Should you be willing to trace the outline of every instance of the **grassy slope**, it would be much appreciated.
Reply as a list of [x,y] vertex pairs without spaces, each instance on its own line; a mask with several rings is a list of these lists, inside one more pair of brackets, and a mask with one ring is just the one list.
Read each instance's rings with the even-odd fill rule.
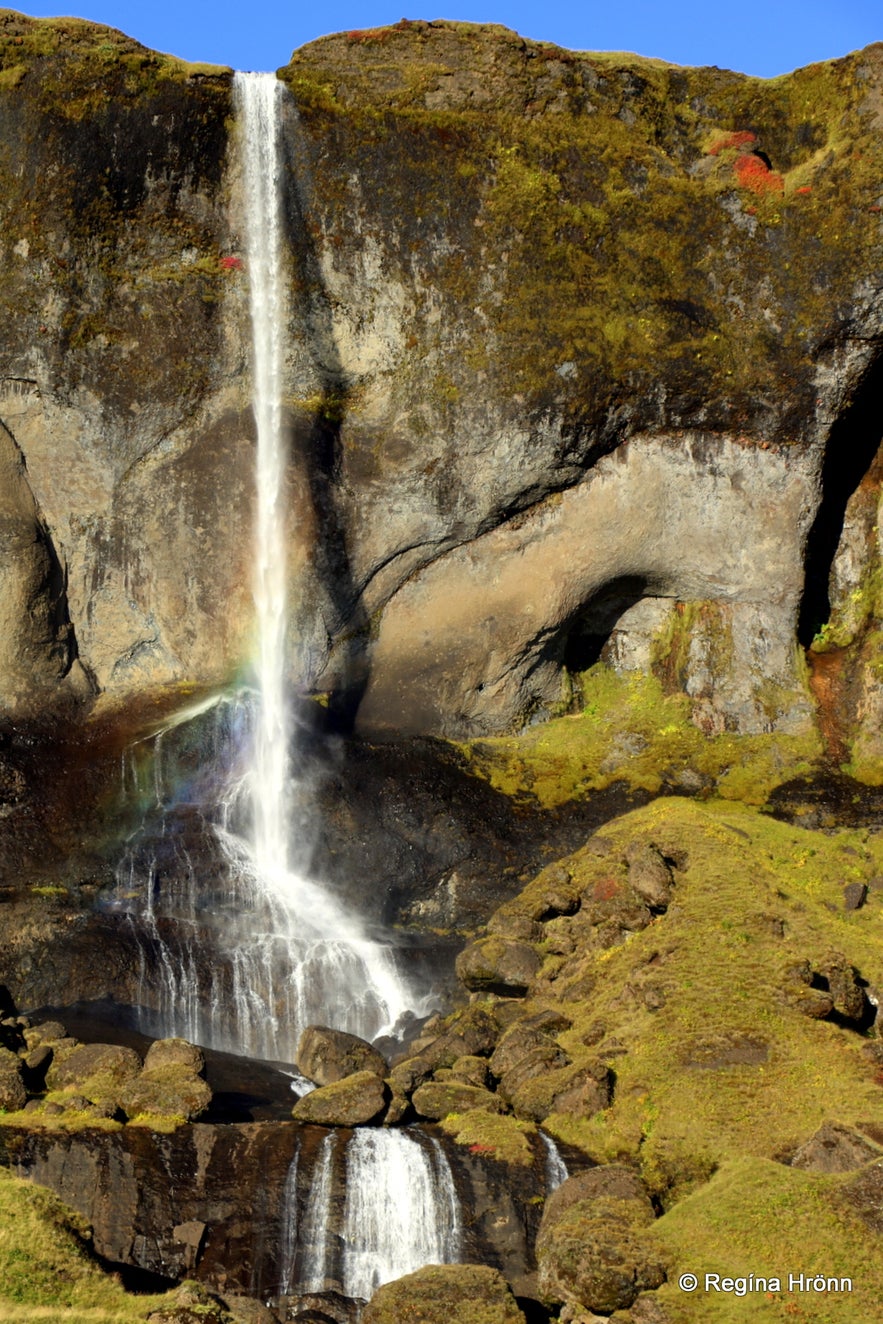
[[88,1231],[84,1222],[49,1192],[0,1170],[0,1324],[22,1321],[52,1320],[72,1324],[134,1324],[160,1305],[162,1297],[132,1296],[106,1274],[91,1260],[84,1239]]

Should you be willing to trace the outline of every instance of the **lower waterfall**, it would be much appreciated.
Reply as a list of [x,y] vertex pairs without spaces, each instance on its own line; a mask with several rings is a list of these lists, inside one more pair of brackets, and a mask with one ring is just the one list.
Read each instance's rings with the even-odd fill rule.
[[281,1296],[318,1295],[332,1290],[354,1300],[368,1301],[380,1285],[430,1264],[457,1263],[462,1254],[463,1227],[460,1206],[450,1166],[439,1141],[417,1129],[398,1130],[375,1127],[354,1130],[346,1141],[342,1132],[331,1132],[323,1138],[310,1169],[303,1163],[300,1148],[295,1149],[285,1190],[279,1275]]

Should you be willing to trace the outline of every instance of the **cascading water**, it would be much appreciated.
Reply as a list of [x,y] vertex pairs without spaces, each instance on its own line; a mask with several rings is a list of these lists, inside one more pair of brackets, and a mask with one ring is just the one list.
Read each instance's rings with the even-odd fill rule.
[[550,1194],[567,1179],[569,1174],[566,1165],[554,1140],[543,1131],[538,1132],[545,1156],[545,1177],[546,1195]]
[[[256,611],[255,687],[218,702],[194,724],[178,721],[174,727],[178,763],[167,755],[168,733],[153,738],[155,795],[148,797],[143,824],[131,839],[108,907],[128,912],[139,946],[141,1027],[152,1033],[181,1035],[211,1047],[277,1061],[293,1061],[301,1032],[310,1022],[328,1024],[369,1039],[392,1032],[404,1014],[422,1009],[388,945],[370,938],[358,916],[349,914],[324,886],[307,876],[303,862],[292,866],[291,827],[296,818],[298,788],[291,769],[292,726],[286,695],[287,579],[285,509],[286,442],[282,405],[286,321],[282,197],[282,124],[284,89],[273,74],[236,74],[234,84],[240,132],[257,450],[254,600]],[[211,766],[194,769],[188,741],[211,746]]]
[[[346,1142],[340,1132],[324,1136],[308,1175],[297,1151],[289,1171],[283,1214],[284,1247],[280,1262],[281,1295],[312,1295],[334,1290],[354,1300],[369,1300],[378,1286],[430,1264],[457,1263],[462,1253],[462,1218],[451,1170],[439,1141],[418,1130],[356,1129]],[[335,1191],[345,1190],[342,1213],[336,1213]],[[304,1185],[306,1194],[298,1195],[298,1184]]]

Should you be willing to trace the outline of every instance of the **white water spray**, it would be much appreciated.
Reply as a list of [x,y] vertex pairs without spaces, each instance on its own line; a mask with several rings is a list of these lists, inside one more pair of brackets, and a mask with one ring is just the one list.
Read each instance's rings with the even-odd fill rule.
[[[167,735],[179,753],[181,777],[175,776],[172,754],[159,761],[164,735],[154,738],[156,793],[117,873],[117,894],[109,904],[130,913],[140,952],[142,1025],[149,1033],[181,1035],[211,1047],[271,1060],[293,1062],[302,1029],[312,1023],[328,1024],[369,1039],[392,1032],[404,1013],[425,1010],[398,968],[392,948],[369,937],[359,916],[347,912],[330,890],[292,866],[291,824],[296,792],[290,757],[293,732],[286,696],[287,559],[286,500],[287,449],[282,406],[287,316],[284,230],[283,87],[273,74],[237,74],[233,83],[238,116],[246,265],[249,284],[253,404],[257,435],[254,597],[256,613],[255,689],[228,698]],[[213,754],[194,781],[188,739],[209,744]]]
[[285,330],[284,281],[281,204],[282,192],[281,126],[283,85],[271,74],[237,73],[233,82],[243,138],[243,164],[246,227],[245,232],[252,344],[253,408],[257,432],[255,566],[253,587],[258,631],[256,671],[260,700],[252,773],[255,867],[264,878],[277,886],[286,881],[288,861],[287,808],[289,729],[285,691],[287,572],[284,506],[286,448],[281,408]]

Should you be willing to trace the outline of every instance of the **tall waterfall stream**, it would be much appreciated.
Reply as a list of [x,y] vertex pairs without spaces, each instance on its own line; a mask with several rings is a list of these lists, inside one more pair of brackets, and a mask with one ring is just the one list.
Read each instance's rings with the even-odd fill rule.
[[[123,761],[127,791],[143,804],[143,820],[128,842],[109,906],[125,914],[136,939],[140,963],[139,1010],[141,1028],[158,1035],[179,1035],[212,1048],[276,1062],[293,1063],[301,1031],[311,1023],[330,1025],[370,1040],[393,1031],[404,1015],[421,1010],[419,996],[399,967],[393,947],[375,939],[321,882],[309,877],[308,842],[297,839],[305,825],[296,772],[296,742],[286,690],[288,583],[285,498],[286,438],[282,406],[287,308],[281,194],[284,88],[274,75],[236,74],[234,88],[239,124],[252,347],[253,409],[257,433],[254,597],[257,631],[253,685],[183,713]],[[309,1163],[297,1143],[285,1188],[281,1245],[278,1251],[280,1296],[337,1291],[353,1299],[367,1300],[378,1286],[428,1263],[456,1263],[462,1254],[461,1216],[452,1172],[439,1141],[417,1130],[374,1129],[326,1135]]]

